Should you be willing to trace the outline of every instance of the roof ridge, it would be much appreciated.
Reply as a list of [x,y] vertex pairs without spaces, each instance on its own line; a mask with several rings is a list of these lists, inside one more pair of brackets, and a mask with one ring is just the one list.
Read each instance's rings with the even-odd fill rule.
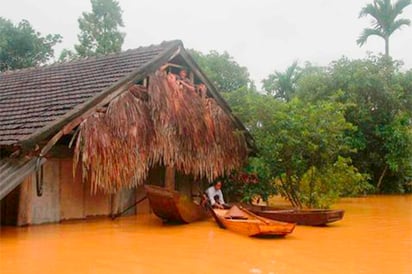
[[181,40],[176,39],[176,40],[163,41],[159,44],[151,44],[147,46],[140,46],[136,48],[130,48],[119,52],[115,52],[103,55],[90,56],[88,57],[78,58],[68,61],[60,62],[58,61],[50,64],[46,64],[38,66],[24,68],[12,70],[8,70],[0,73],[0,77],[2,75],[11,75],[17,73],[22,73],[26,72],[35,71],[69,65],[90,61],[95,61],[112,57],[118,55],[118,56],[129,53],[141,50],[146,49],[148,50],[152,48],[165,47],[171,47],[177,45],[183,45]]

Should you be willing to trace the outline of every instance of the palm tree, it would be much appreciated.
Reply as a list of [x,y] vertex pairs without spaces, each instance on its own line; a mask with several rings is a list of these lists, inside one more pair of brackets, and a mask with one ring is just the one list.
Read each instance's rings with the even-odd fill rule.
[[274,97],[282,99],[289,102],[292,98],[296,90],[296,86],[300,76],[301,76],[301,70],[298,66],[298,62],[294,61],[291,66],[287,68],[285,72],[281,72],[277,71],[273,74],[269,75],[267,79],[262,80],[264,90],[269,94],[273,95]]
[[362,9],[358,17],[363,17],[369,15],[373,17],[372,28],[365,28],[362,33],[357,40],[357,44],[361,46],[366,43],[369,36],[375,35],[380,37],[384,39],[385,43],[385,56],[388,57],[389,55],[389,38],[395,31],[399,29],[404,25],[410,26],[411,21],[408,19],[396,19],[402,12],[404,8],[411,4],[411,0],[399,0],[392,5],[391,0],[374,0],[373,4],[368,4],[364,7]]

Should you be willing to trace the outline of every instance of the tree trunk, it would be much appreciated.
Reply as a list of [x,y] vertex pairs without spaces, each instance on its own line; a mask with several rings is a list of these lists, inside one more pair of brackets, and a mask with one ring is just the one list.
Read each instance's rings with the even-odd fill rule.
[[389,55],[389,37],[386,37],[384,38],[385,42],[385,57],[387,57],[388,59]]
[[387,171],[388,165],[385,165],[385,167],[382,173],[379,178],[377,185],[377,189],[379,193],[380,192],[380,188],[384,177]]
[[314,205],[314,199],[313,197],[315,185],[314,180],[314,168],[312,165],[311,170],[311,177],[309,185],[310,190],[309,195],[309,205],[311,209]]

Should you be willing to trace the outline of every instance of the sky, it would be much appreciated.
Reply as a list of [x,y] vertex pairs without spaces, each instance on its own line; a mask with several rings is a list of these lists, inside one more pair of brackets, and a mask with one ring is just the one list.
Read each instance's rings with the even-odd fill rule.
[[[188,0],[119,0],[125,27],[120,30],[126,33],[123,50],[160,43],[166,40],[181,39],[186,49],[193,49],[206,53],[214,49],[220,53],[227,51],[239,65],[247,67],[252,80],[259,86],[262,80],[275,71],[285,71],[295,60],[302,65],[307,61],[315,65],[326,66],[331,62],[345,56],[351,59],[365,58],[368,53],[377,54],[384,53],[384,44],[381,38],[371,37],[362,48],[357,45],[356,40],[364,28],[370,27],[371,17],[358,18],[361,8],[373,0],[208,0],[204,1]],[[91,4],[89,0],[2,0],[0,15],[16,24],[23,19],[28,20],[36,31],[42,35],[59,34],[63,36],[63,42],[54,48],[57,58],[63,48],[73,49],[73,45],[78,43],[79,26],[77,21],[83,12],[91,12]],[[403,27],[403,29],[394,33],[391,39],[390,53],[393,58],[404,62],[404,69],[412,69],[412,27]],[[400,17],[412,19],[412,6],[408,6]]]

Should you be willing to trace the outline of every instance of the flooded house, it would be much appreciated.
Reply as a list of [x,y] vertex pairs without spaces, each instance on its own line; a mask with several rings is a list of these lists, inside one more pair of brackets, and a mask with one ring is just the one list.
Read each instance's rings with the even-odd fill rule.
[[242,167],[250,152],[255,149],[251,136],[186,50],[181,41],[170,41],[119,53],[33,68],[5,72],[0,74],[0,191],[1,225],[14,225],[19,226],[89,218],[95,216],[111,216],[121,213],[129,214],[146,213],[150,211],[143,188],[143,184],[153,184],[175,189],[193,197],[200,192],[206,183]]

